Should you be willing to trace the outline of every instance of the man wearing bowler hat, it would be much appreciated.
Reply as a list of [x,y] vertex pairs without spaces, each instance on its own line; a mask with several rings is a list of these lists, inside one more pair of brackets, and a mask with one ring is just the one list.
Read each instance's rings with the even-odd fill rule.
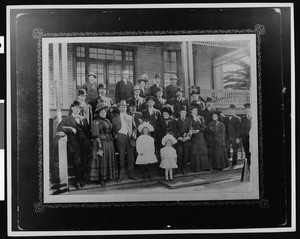
[[85,101],[88,103],[91,101],[89,100],[93,100],[98,97],[97,88],[98,85],[97,78],[96,74],[92,72],[91,71],[88,75],[88,80],[85,84],[84,82],[83,88],[86,90],[87,94]]
[[180,110],[182,106],[185,106],[188,111],[189,107],[189,100],[183,97],[183,89],[181,87],[177,87],[176,92],[176,97],[171,100],[170,105],[172,105],[174,110],[174,117],[177,118],[180,116]]
[[57,129],[58,132],[64,132],[68,136],[67,145],[68,157],[73,164],[73,168],[75,179],[75,187],[77,188],[85,186],[84,178],[87,170],[87,166],[89,161],[88,157],[89,153],[89,149],[91,142],[91,135],[89,126],[86,118],[80,115],[82,108],[80,101],[75,100],[71,105],[71,114],[68,116],[63,118],[61,122],[58,124]]
[[168,103],[169,105],[171,101],[171,100],[176,97],[176,91],[179,86],[177,84],[178,79],[177,77],[173,77],[170,79],[171,83],[171,84],[166,87],[166,93],[165,97]]
[[133,91],[133,96],[128,99],[127,101],[129,104],[130,105],[135,105],[137,106],[137,110],[138,112],[142,112],[145,108],[146,107],[145,104],[145,99],[140,96],[141,89],[139,85],[138,85],[134,86],[134,87],[132,91]]
[[205,104],[205,108],[204,109],[200,111],[199,115],[204,117],[205,123],[206,125],[211,122],[212,122],[211,112],[215,111],[215,109],[213,107],[213,99],[211,97],[207,97]]
[[149,95],[153,95],[151,96],[156,97],[156,93],[158,88],[161,87],[163,92],[164,90],[164,89],[161,85],[161,74],[155,74],[154,80],[154,84],[149,88]]
[[235,168],[237,163],[237,159],[238,147],[240,142],[241,136],[241,121],[239,117],[235,115],[236,105],[232,103],[229,107],[228,114],[224,119],[225,130],[226,134],[226,146],[227,150],[228,158],[231,158],[230,148],[233,147],[232,164],[232,168],[234,169]]
[[118,81],[116,85],[115,98],[115,102],[118,103],[122,100],[126,100],[132,96],[132,93],[133,85],[129,80],[130,73],[129,70],[123,70],[122,73],[122,80]]
[[176,148],[178,159],[178,166],[182,174],[185,175],[186,173],[186,168],[187,166],[190,153],[191,144],[192,128],[191,121],[187,116],[187,107],[183,105],[182,105],[179,110],[180,116],[177,120],[176,123],[176,131],[175,138],[177,139],[177,143]]
[[124,179],[125,167],[125,153],[127,153],[127,160],[128,174],[129,178],[134,180],[137,178],[133,176],[134,170],[134,145],[136,138],[136,126],[134,120],[132,116],[126,113],[128,105],[125,100],[121,100],[118,104],[119,110],[120,110],[120,114],[113,118],[112,121],[113,129],[113,133],[116,139],[119,155],[119,176],[117,181],[121,181]]

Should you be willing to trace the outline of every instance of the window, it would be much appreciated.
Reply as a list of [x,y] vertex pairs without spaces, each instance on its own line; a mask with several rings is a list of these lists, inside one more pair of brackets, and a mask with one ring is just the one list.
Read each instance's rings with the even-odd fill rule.
[[129,70],[129,75],[130,73],[129,77],[129,81],[133,82],[133,78],[134,74],[133,69],[133,65],[129,64],[126,64],[125,67],[126,70]]
[[109,64],[108,67],[108,78],[109,84],[115,84],[122,79],[121,76],[122,74],[121,73],[122,69],[121,71],[121,65],[119,65]]
[[120,50],[105,49],[99,48],[89,48],[89,58],[95,59],[110,60],[122,61],[122,51]]
[[79,61],[77,61],[77,85],[83,85],[85,82],[86,75],[85,72],[85,62]]
[[89,66],[89,72],[91,72],[95,73],[97,77],[97,82],[99,83],[103,83],[101,84],[105,83],[105,77],[104,68],[104,64],[98,63],[90,63]]
[[85,58],[85,47],[78,47],[80,46],[76,47],[76,56],[78,57]]
[[170,84],[170,79],[173,77],[177,77],[177,59],[176,52],[170,51],[164,51],[163,58],[164,56],[164,85],[166,86]]
[[133,52],[131,51],[125,51],[125,60],[128,61],[133,61]]

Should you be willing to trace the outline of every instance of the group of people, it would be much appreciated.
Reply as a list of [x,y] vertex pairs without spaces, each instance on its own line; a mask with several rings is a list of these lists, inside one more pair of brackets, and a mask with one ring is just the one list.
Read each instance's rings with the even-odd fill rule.
[[207,170],[221,170],[229,166],[229,159],[231,155],[230,147],[233,151],[231,168],[235,167],[237,163],[237,152],[241,139],[245,150],[247,161],[250,166],[249,137],[249,131],[251,127],[251,121],[250,104],[245,104],[248,113],[241,119],[235,115],[235,104],[230,104],[229,109],[229,115],[225,116],[219,111],[213,108],[212,98],[202,99],[200,95],[200,88],[195,88],[191,93],[191,101],[183,96],[183,89],[177,85],[177,77],[171,78],[171,84],[164,89],[161,85],[161,75],[156,73],[153,85],[148,90],[145,86],[148,81],[147,75],[142,75],[138,81],[139,85],[134,86],[129,80],[129,71],[125,69],[122,73],[122,80],[116,83],[115,102],[106,95],[106,85],[96,83],[97,76],[91,72],[88,76],[89,80],[77,93],[77,99],[71,104],[69,116],[65,117],[58,125],[57,132],[64,132],[68,137],[67,146],[69,159],[73,164],[76,188],[85,187],[86,180],[93,181],[105,186],[108,180],[122,181],[127,170],[129,179],[137,180],[135,169],[140,169],[141,177],[151,179],[151,169],[160,167],[164,170],[166,180],[173,180],[173,168],[178,173],[185,175],[188,167],[195,172]]

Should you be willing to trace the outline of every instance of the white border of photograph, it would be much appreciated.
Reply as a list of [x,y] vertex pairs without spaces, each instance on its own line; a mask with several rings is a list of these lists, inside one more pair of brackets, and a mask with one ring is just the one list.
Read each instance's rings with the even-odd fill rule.
[[[147,4],[143,5],[139,4],[133,5],[52,5],[31,5],[7,6],[7,31],[6,29],[7,37],[6,45],[7,47],[7,107],[6,111],[7,123],[6,127],[7,129],[7,198],[7,224],[8,236],[55,236],[74,235],[78,236],[83,235],[111,235],[166,234],[181,234],[204,233],[214,234],[223,233],[257,233],[268,232],[272,233],[279,232],[294,232],[296,229],[296,197],[295,158],[295,60],[294,25],[294,8],[292,3],[240,3],[195,4]],[[10,11],[14,9],[91,9],[89,8],[98,9],[125,9],[142,8],[146,9],[155,8],[237,8],[249,8],[252,7],[266,7],[270,8],[285,7],[290,8],[291,14],[290,22],[291,30],[291,116],[291,133],[292,149],[291,167],[292,165],[291,176],[292,187],[291,194],[291,227],[268,228],[217,229],[212,230],[208,229],[197,229],[193,230],[189,229],[183,230],[172,230],[171,226],[166,230],[145,230],[91,231],[33,231],[29,232],[23,231],[12,231],[12,185],[11,180],[12,180],[11,133],[11,94],[11,77],[10,73],[11,69],[11,65],[10,56],[11,52],[10,37],[10,21],[11,16]]]

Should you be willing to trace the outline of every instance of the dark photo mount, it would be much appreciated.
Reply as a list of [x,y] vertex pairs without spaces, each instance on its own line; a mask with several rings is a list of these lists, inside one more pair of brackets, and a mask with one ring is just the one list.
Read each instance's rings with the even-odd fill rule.
[[[11,206],[12,232],[24,231],[73,231],[141,230],[198,229],[286,228],[291,226],[291,185],[289,177],[292,171],[290,158],[286,157],[285,151],[289,151],[289,146],[284,144],[284,129],[289,127],[288,122],[283,120],[283,112],[282,107],[285,103],[282,94],[282,88],[290,81],[284,61],[291,58],[285,44],[290,41],[290,32],[284,23],[290,16],[290,8],[236,8],[138,9],[10,9],[11,81],[11,122],[12,126],[11,137],[12,154],[11,160]],[[105,36],[125,36],[162,34],[167,35],[186,35],[223,33],[232,34],[247,33],[247,31],[257,35],[260,63],[257,67],[258,76],[261,80],[258,85],[258,94],[260,101],[258,116],[260,126],[259,139],[259,163],[264,166],[260,169],[260,200],[152,202],[104,203],[84,203],[52,205],[43,202],[41,177],[43,166],[39,159],[42,152],[42,126],[39,122],[43,116],[40,109],[42,103],[40,73],[39,45],[43,37],[51,36],[62,37],[80,33],[84,36],[100,35]]]

